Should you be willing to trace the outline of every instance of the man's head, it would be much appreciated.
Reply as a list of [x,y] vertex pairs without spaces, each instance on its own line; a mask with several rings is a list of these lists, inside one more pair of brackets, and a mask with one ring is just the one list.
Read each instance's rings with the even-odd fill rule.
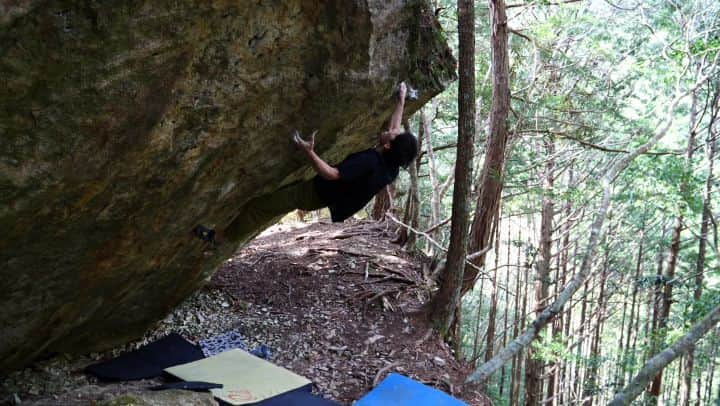
[[418,152],[417,138],[410,132],[387,131],[380,134],[379,139],[381,145],[383,149],[383,155],[389,164],[400,167],[406,167],[414,160]]

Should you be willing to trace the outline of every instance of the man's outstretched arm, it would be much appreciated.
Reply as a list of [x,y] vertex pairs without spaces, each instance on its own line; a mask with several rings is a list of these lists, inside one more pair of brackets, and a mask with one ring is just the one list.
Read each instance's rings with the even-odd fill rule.
[[313,167],[318,174],[318,175],[327,180],[336,180],[340,179],[340,173],[338,169],[328,164],[314,152],[315,135],[317,131],[314,131],[308,141],[303,140],[297,132],[293,135],[293,140],[298,147],[305,153],[310,160]]
[[402,132],[402,120],[405,100],[407,92],[407,87],[405,83],[401,82],[399,86],[398,93],[398,101],[395,108],[390,121],[388,131],[393,131]]

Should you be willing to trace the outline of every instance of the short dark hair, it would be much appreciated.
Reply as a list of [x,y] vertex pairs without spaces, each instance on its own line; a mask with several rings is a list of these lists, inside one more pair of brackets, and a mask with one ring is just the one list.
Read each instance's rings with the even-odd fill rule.
[[417,155],[418,151],[418,145],[416,137],[410,132],[405,132],[397,135],[390,143],[390,149],[385,152],[386,161],[390,164],[399,167],[407,168],[413,161]]

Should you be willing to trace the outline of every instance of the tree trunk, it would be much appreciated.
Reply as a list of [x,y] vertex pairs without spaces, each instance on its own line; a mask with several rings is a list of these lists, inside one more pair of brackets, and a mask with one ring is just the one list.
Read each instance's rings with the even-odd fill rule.
[[599,368],[598,364],[601,358],[601,333],[603,322],[605,318],[604,306],[606,281],[608,272],[609,260],[609,252],[606,247],[602,273],[600,276],[600,284],[597,302],[596,320],[592,331],[593,335],[592,339],[590,343],[588,356],[589,364],[584,381],[583,390],[584,406],[591,406],[593,403],[593,397],[598,393],[601,386],[598,374]]
[[677,405],[680,400],[678,395],[682,389],[682,379],[679,377],[685,367],[682,356],[678,361],[677,367],[671,370],[670,376],[671,376],[668,383],[673,383],[675,387],[673,391],[673,385],[669,384],[667,386],[665,389],[664,394],[663,404],[669,404],[669,401],[674,392],[675,395],[674,402]]
[[[512,360],[511,377],[511,382],[509,404],[513,405],[517,404],[519,393],[520,384],[521,354],[517,354]],[[522,277],[523,272],[518,269],[516,275],[515,298],[514,306],[515,310],[513,329],[513,336],[517,336],[519,329],[523,327],[520,322],[521,314],[520,306],[521,288],[523,284]],[[523,262],[521,257],[522,251],[518,245],[517,253],[518,254],[517,263],[519,265]],[[517,237],[518,244],[522,241],[522,235],[519,228]]]
[[452,331],[450,332],[449,337],[450,343],[454,352],[456,359],[460,360],[464,359],[462,344],[462,332],[461,328],[463,320],[462,319],[463,314],[462,309],[463,304],[462,301],[459,301],[456,310],[453,322],[451,326]]
[[[547,392],[543,401],[547,406],[555,406],[558,402],[560,394],[559,391],[560,380],[558,378],[563,362],[562,360],[556,361],[555,359],[551,359],[546,367],[547,373],[547,383],[546,388]],[[553,301],[556,298],[559,287],[565,282],[561,280],[560,272],[561,266],[561,254],[559,251],[555,256],[555,267],[553,289]],[[563,324],[563,315],[553,320],[551,335],[553,342],[562,341]]]
[[495,242],[495,263],[491,285],[492,286],[488,319],[488,326],[486,334],[486,343],[485,360],[491,359],[493,355],[496,331],[497,305],[497,273],[499,265],[500,217],[499,215],[498,217],[495,228],[496,241]]
[[[701,223],[700,235],[698,247],[698,252],[695,269],[695,288],[693,292],[693,304],[700,303],[702,295],[706,249],[708,232],[711,213],[711,197],[713,178],[715,147],[716,144],[713,131],[716,118],[720,107],[717,103],[720,96],[720,88],[715,91],[711,106],[711,112],[706,140],[706,153],[708,165],[708,174],[706,178]],[[681,406],[689,406],[692,380],[692,374],[694,367],[695,349],[693,344],[686,355],[685,369],[681,402]],[[693,317],[697,312],[694,305],[693,307]]]
[[453,198],[450,244],[447,256],[445,274],[430,305],[430,318],[442,336],[446,336],[453,322],[454,315],[460,301],[466,262],[468,227],[468,207],[471,183],[474,151],[475,115],[475,101],[474,97],[475,81],[475,41],[474,0],[457,0],[458,14],[459,52],[458,131],[457,152]]
[[392,210],[394,191],[394,184],[389,184],[378,193],[375,197],[374,203],[371,215],[372,218],[377,221],[384,220],[385,218],[385,213]]
[[[431,192],[430,200],[431,218],[430,222],[432,226],[438,224],[442,221],[441,216],[441,203],[442,196],[440,195],[441,189],[438,179],[438,174],[436,160],[432,142],[432,119],[425,114],[424,107],[420,112],[420,118],[421,124],[424,128],[426,152],[428,159],[428,172],[430,180]],[[438,105],[438,99],[433,99],[430,112],[433,118],[437,115]],[[440,231],[439,227],[429,233],[433,239],[438,240],[437,237]],[[435,248],[429,244],[427,254],[432,257]]]
[[584,284],[578,327],[577,331],[581,341],[576,350],[574,383],[574,392],[579,398],[583,391],[583,387],[582,385],[584,381],[583,370],[583,355],[582,351],[583,347],[582,343],[586,334],[585,330],[586,324],[588,299],[590,292],[589,286],[591,281],[587,279]]
[[[680,245],[680,236],[682,228],[682,216],[678,215],[673,226],[668,266],[666,273],[662,278],[663,285],[657,321],[657,327],[653,330],[657,336],[656,341],[658,345],[654,350],[658,350],[663,344],[667,332],[667,325],[670,313],[670,309],[672,302],[672,295],[673,281],[675,277],[675,271]],[[657,402],[661,394],[662,380],[662,370],[653,380],[650,390],[650,396],[655,397]],[[654,355],[654,351],[650,355]]]
[[628,323],[627,321],[629,317],[627,313],[628,302],[623,295],[622,303],[623,301],[622,313],[620,327],[620,335],[617,346],[617,354],[615,362],[615,371],[613,379],[614,383],[621,381],[622,369],[623,362],[622,361],[623,357],[627,352],[627,348],[624,347],[625,341],[625,327]]
[[[637,335],[637,324],[634,331],[633,327],[633,323],[635,319],[635,311],[637,300],[637,296],[639,288],[640,278],[643,260],[644,241],[645,229],[645,216],[643,215],[642,223],[640,231],[638,253],[636,263],[636,267],[632,285],[632,290],[630,312],[629,320],[626,337],[625,350],[621,359],[618,386],[620,387],[624,386],[625,380],[626,369],[628,362],[628,354],[635,354],[635,342],[634,340],[632,350],[630,350],[631,337],[633,334]],[[640,305],[637,306],[638,319],[639,319]]]
[[[412,193],[410,197],[412,201],[409,221],[405,224],[408,224],[415,229],[419,229],[420,198],[419,197],[419,184],[418,177],[420,164],[420,160],[417,159],[409,165],[409,169]],[[405,245],[405,249],[411,252],[416,252],[416,246],[417,234],[409,232],[407,241]],[[418,149],[422,148],[425,136],[424,129],[420,123],[418,131]]]
[[483,293],[484,291],[484,278],[481,282],[480,288],[478,296],[479,297],[477,310],[476,317],[475,330],[474,328],[475,334],[473,342],[473,352],[472,356],[473,366],[477,365],[477,361],[479,358],[479,345],[481,314],[482,307],[484,299]]
[[[569,260],[569,253],[571,223],[570,218],[572,211],[572,203],[569,198],[565,203],[564,211],[566,220],[564,225],[562,250],[563,254],[562,261],[562,281],[560,286],[565,286],[566,280],[571,274],[568,268]],[[567,399],[572,399],[571,387],[573,388],[571,376],[572,372],[572,365],[567,361],[563,361],[559,384],[561,385],[558,392],[559,398],[559,404],[565,404]],[[565,314],[563,317],[563,337],[570,337],[570,330],[572,323],[572,306],[568,306]],[[567,185],[570,186],[573,184],[574,173],[572,163],[568,171],[568,176]],[[574,266],[572,270],[574,273]]]
[[[708,374],[710,375],[706,379],[706,387],[704,397],[704,399],[699,392],[698,397],[696,404],[698,406],[705,404],[710,404],[710,400],[712,397],[712,393],[714,382],[716,362],[712,361],[714,362],[710,362],[709,370]],[[714,361],[717,353],[717,345],[711,345],[710,354],[709,359]],[[715,333],[715,337],[720,336],[720,329],[716,329]],[[698,393],[701,387],[698,381]],[[720,400],[720,393],[718,393],[717,399]]]
[[[547,286],[544,288],[549,291],[550,282],[549,277],[551,270],[550,264],[553,258],[551,245],[553,240],[552,234],[555,209],[553,198],[555,176],[554,171],[555,163],[554,159],[555,151],[555,140],[551,138],[545,141],[546,155],[547,159],[546,166],[546,189],[544,190],[543,205],[541,216],[541,235],[548,240],[541,240],[541,256],[545,264],[548,277],[544,282]],[[547,385],[547,399],[554,399],[557,373],[558,368],[554,361],[550,361],[546,369],[549,373]],[[560,268],[558,256],[558,263],[556,267],[554,281],[553,301],[555,300],[558,292]],[[557,335],[561,330],[562,317],[554,321],[552,329],[551,339],[555,340]],[[546,305],[551,299],[546,295],[543,305]],[[542,221],[547,217],[547,225]],[[551,401],[550,406],[556,402]]]
[[[527,320],[527,314],[529,293],[531,270],[530,251],[529,240],[526,245],[526,249],[524,263],[524,273],[521,312],[520,326],[525,327]],[[527,353],[520,352],[518,355],[518,384],[520,383],[520,379],[522,376],[522,370],[523,360],[527,357]],[[520,393],[518,387],[517,399],[520,404]]]
[[[408,170],[410,181],[410,185],[406,200],[403,218],[403,223],[409,225],[415,229],[418,229],[420,204],[418,185],[418,175],[420,164],[420,159],[416,159],[413,164],[408,165]],[[411,252],[415,252],[417,235],[412,232],[405,227],[401,227],[397,239],[393,242],[403,246],[407,250]],[[418,150],[421,150],[423,143],[424,135],[423,126],[419,124],[417,141],[418,143]],[[402,123],[406,131],[410,131],[410,127],[407,120]]]
[[[662,246],[662,240],[664,239],[666,230],[663,225],[661,236],[661,243],[658,249],[658,255],[656,276],[653,285],[653,289],[651,293],[651,315],[650,331],[646,332],[646,336],[649,341],[648,350],[643,362],[647,361],[652,355],[658,352],[660,348],[660,344],[655,333],[657,330],[661,312],[662,292],[664,278],[663,274],[664,256],[664,250]],[[652,396],[656,396],[659,394],[654,394],[648,389],[648,395]]]
[[[663,297],[658,328],[659,341],[664,344],[664,341],[667,334],[668,324],[672,302],[672,294],[678,258],[680,252],[681,234],[683,227],[683,219],[682,208],[679,206],[674,226],[672,235],[669,261],[664,282]],[[694,150],[695,138],[697,93],[693,92],[690,122],[691,127],[688,139],[685,161],[686,167],[692,169],[692,158]],[[658,397],[661,391],[662,379],[662,371],[653,379],[650,394]],[[681,194],[684,195],[687,188],[687,182],[683,180],[679,186]]]
[[609,405],[614,406],[629,405],[644,389],[653,378],[658,374],[671,362],[678,357],[688,352],[693,344],[701,338],[720,321],[720,304],[713,309],[701,320],[692,327],[688,333],[664,350],[660,352],[647,361],[640,371],[626,387],[621,392],[617,393]]
[[[505,274],[505,287],[506,285],[504,301],[505,305],[503,321],[502,344],[503,348],[506,345],[508,328],[508,313],[510,300],[509,296],[510,286],[510,275],[511,273],[508,267],[508,270]],[[506,244],[507,248],[506,265],[509,267],[511,263],[511,228],[509,223],[507,229],[508,231]],[[504,392],[505,378],[505,366],[502,366],[499,387],[499,395],[501,399]]]
[[523,348],[531,343],[541,329],[562,311],[564,305],[581,286],[590,273],[595,248],[597,244],[609,206],[612,193],[612,182],[637,156],[646,152],[665,136],[673,122],[675,109],[684,96],[694,91],[708,79],[709,75],[713,73],[715,69],[709,69],[707,74],[697,80],[694,86],[687,91],[676,95],[668,108],[668,112],[665,124],[657,129],[652,138],[646,143],[616,161],[609,169],[601,181],[603,188],[602,199],[591,227],[588,244],[579,271],[558,296],[556,300],[542,312],[524,332],[503,349],[491,360],[483,364],[467,378],[468,382],[483,382]]
[[[408,171],[410,173],[411,181],[407,193],[403,207],[403,224],[410,224],[411,214],[412,209],[413,211],[413,199],[411,193],[413,193],[412,188],[412,171],[409,166]],[[404,247],[408,240],[410,232],[406,227],[400,226],[397,234],[397,238],[392,242]]]
[[[491,17],[492,76],[493,80],[492,101],[489,122],[489,130],[487,146],[480,180],[479,193],[475,210],[475,214],[471,229],[469,247],[469,252],[480,252],[488,246],[493,222],[499,207],[499,202],[503,185],[503,175],[508,133],[507,121],[510,104],[509,75],[508,40],[505,0],[489,0],[489,6]],[[473,288],[479,271],[472,267],[467,267],[465,273],[462,286],[462,294],[466,293]],[[485,255],[481,255],[472,261],[477,267],[482,267],[485,260]]]
[[[552,237],[552,224],[554,212],[554,204],[552,198],[552,191],[554,180],[554,161],[551,157],[554,153],[554,143],[550,140],[545,140],[544,144],[547,159],[543,178],[544,178],[539,245],[539,257],[536,263],[537,274],[535,282],[535,314],[538,318],[547,305],[549,298],[550,272],[550,266],[552,259],[551,247]],[[538,404],[543,399],[542,392],[542,383],[540,377],[542,373],[542,363],[531,346],[528,350],[526,368],[526,391],[525,404],[529,406]]]

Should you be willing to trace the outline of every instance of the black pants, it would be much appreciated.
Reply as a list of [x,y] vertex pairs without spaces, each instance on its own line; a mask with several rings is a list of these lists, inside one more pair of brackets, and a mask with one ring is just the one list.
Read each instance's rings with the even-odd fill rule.
[[299,209],[309,211],[315,210],[328,206],[321,199],[316,191],[314,181],[310,180],[294,183],[272,193],[255,198],[245,204],[238,215],[228,226],[224,231],[225,238],[234,243],[243,243],[248,241],[266,228],[275,223],[284,215],[294,210]]

